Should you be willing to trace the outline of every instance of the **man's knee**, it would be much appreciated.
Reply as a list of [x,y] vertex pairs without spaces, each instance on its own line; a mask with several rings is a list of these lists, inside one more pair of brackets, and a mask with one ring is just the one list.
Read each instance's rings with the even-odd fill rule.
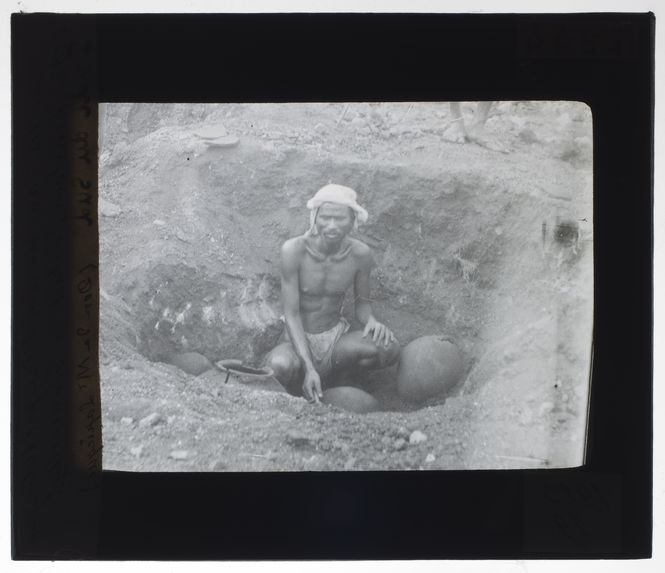
[[364,368],[374,368],[378,366],[380,359],[380,352],[377,346],[372,344],[368,344],[358,349],[357,361],[358,365]]
[[382,344],[377,345],[375,344],[367,345],[360,350],[359,356],[358,365],[365,368],[383,368],[393,365],[399,359],[400,345],[396,342],[392,342],[387,347]]
[[288,382],[295,378],[300,368],[300,364],[296,356],[294,356],[289,353],[281,351],[273,351],[265,358],[265,365],[271,369],[275,377],[281,382]]

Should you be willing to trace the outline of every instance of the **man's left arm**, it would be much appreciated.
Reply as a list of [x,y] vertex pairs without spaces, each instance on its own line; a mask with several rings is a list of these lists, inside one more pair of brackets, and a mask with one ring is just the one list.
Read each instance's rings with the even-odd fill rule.
[[363,338],[371,334],[375,344],[383,343],[386,347],[392,342],[396,342],[396,339],[390,329],[375,319],[372,312],[370,297],[370,276],[371,270],[374,264],[371,252],[367,247],[367,251],[361,254],[359,267],[356,273],[354,285],[355,303],[355,314],[357,319],[364,327]]

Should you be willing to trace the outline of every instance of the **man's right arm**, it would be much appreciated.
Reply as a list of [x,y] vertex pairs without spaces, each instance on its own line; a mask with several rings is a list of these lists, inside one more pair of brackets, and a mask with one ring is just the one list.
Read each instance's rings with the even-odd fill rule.
[[303,385],[303,392],[308,400],[318,402],[322,395],[320,380],[319,376],[314,367],[311,357],[300,314],[299,264],[303,255],[296,241],[292,239],[283,244],[281,252],[281,287],[285,321],[295,352],[300,359],[305,370],[305,377]]

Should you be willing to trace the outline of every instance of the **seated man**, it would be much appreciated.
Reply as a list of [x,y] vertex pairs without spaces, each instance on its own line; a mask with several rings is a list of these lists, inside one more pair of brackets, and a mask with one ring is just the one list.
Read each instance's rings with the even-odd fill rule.
[[[322,396],[322,387],[335,385],[335,380],[344,380],[345,373],[355,373],[360,369],[381,368],[395,363],[399,355],[399,345],[391,330],[374,318],[370,303],[370,272],[373,262],[370,247],[348,234],[367,218],[367,212],[356,201],[356,193],[352,188],[331,184],[322,187],[306,205],[310,210],[310,228],[304,235],[286,240],[281,250],[281,273],[285,328],[281,341],[266,357],[265,364],[272,369],[277,380],[293,395],[303,395],[309,402],[318,402]],[[349,323],[342,317],[341,312],[346,291],[352,284],[354,288],[356,317],[364,329],[351,332]]]

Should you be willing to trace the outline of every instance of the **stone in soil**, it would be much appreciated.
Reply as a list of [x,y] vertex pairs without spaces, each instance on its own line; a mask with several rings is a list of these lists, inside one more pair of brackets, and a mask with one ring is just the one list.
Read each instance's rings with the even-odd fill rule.
[[224,125],[220,124],[216,124],[214,125],[207,125],[195,130],[194,134],[200,138],[206,140],[213,140],[228,135],[228,132]]
[[139,425],[141,428],[152,427],[163,421],[158,413],[153,412],[139,421]]
[[318,435],[314,434],[308,434],[295,430],[289,430],[286,435],[286,442],[290,445],[294,447],[299,448],[306,447],[311,445],[318,441]]
[[393,445],[393,446],[395,450],[402,450],[406,448],[407,444],[406,440],[400,438],[396,440],[395,441]]
[[427,436],[419,430],[414,430],[416,431],[412,432],[409,438],[409,443],[412,444],[417,444],[423,442],[427,440]]
[[100,197],[98,201],[98,206],[99,214],[104,217],[116,217],[122,212],[120,208],[116,205]]
[[543,402],[540,407],[539,410],[539,416],[542,416],[549,413],[553,410],[554,406],[555,405],[551,402]]
[[396,435],[402,438],[407,438],[410,434],[407,428],[403,426],[400,426],[396,431]]
[[239,142],[239,138],[230,134],[225,136],[214,139],[208,139],[204,141],[207,146],[214,147],[232,147],[236,146]]

